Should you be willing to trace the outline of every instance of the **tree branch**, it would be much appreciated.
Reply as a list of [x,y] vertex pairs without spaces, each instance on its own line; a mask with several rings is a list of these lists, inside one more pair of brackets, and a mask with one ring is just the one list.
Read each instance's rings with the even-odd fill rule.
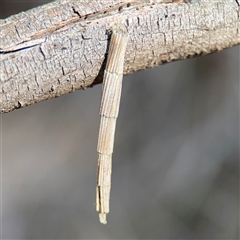
[[190,3],[162,3],[170,0],[152,0],[146,1],[132,0],[100,1],[94,2],[90,0],[60,0],[10,17],[0,21],[0,52],[1,56],[0,81],[0,105],[2,114],[41,101],[68,93],[78,89],[84,89],[102,81],[101,79],[108,46],[109,34],[108,30],[111,26],[120,22],[124,23],[130,35],[126,52],[124,73],[128,74],[139,70],[156,66],[163,63],[187,58],[197,55],[206,54],[236,45],[240,43],[240,18],[238,0],[221,0],[217,1],[201,0]]

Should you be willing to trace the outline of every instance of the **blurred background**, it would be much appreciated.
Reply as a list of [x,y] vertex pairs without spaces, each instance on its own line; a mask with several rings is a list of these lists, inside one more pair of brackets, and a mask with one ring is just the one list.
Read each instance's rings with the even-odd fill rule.
[[[120,113],[117,124],[113,162],[112,189],[111,193],[110,212],[107,217],[108,225],[100,225],[95,207],[95,192],[97,161],[97,143],[99,124],[99,109],[102,84],[98,85],[90,89],[82,90],[2,115],[1,119],[2,129],[2,238],[7,239],[239,239],[239,47],[235,47],[210,55],[171,63],[124,77]],[[1,18],[41,5],[50,1],[9,1],[1,1]]]

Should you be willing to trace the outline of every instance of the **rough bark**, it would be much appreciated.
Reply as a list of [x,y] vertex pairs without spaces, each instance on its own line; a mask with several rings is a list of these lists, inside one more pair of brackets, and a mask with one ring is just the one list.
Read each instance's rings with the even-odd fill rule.
[[10,17],[0,21],[0,51],[1,57],[0,78],[0,105],[2,114],[41,101],[68,93],[78,89],[84,89],[97,83],[101,82],[109,40],[109,30],[113,24],[123,23],[126,27],[130,37],[128,43],[125,60],[124,75],[143,69],[153,67],[166,62],[188,58],[197,55],[206,54],[236,45],[240,43],[240,23],[239,4],[237,0],[224,0],[214,1],[206,0],[192,1],[192,3],[165,3],[154,1],[120,0],[115,1],[67,0],[60,0]]

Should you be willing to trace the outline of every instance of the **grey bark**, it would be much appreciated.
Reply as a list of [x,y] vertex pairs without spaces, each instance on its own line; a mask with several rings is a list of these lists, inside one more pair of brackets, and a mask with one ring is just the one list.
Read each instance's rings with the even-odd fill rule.
[[123,23],[126,27],[130,37],[128,43],[125,60],[124,74],[128,74],[139,70],[156,66],[163,63],[209,53],[240,44],[240,17],[238,0],[224,0],[214,1],[206,0],[192,1],[192,3],[157,3],[153,1],[121,0],[114,1],[68,0],[61,0],[15,15],[0,21],[0,51],[1,57],[0,78],[0,105],[2,114],[41,101],[68,93],[78,89],[84,89],[102,81],[102,74],[105,63],[110,34],[108,30],[115,24]]

